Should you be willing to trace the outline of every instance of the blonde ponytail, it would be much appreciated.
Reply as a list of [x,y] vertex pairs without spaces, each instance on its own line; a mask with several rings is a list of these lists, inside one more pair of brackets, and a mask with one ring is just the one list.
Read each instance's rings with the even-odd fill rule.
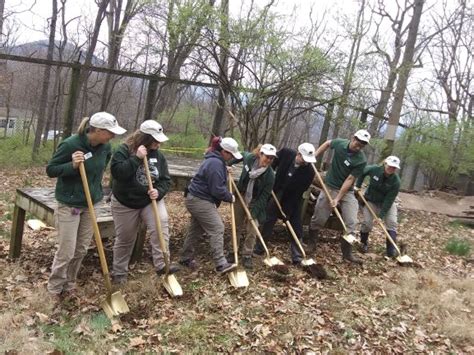
[[84,117],[81,122],[77,130],[77,134],[81,135],[86,133],[86,129],[89,122],[89,117]]

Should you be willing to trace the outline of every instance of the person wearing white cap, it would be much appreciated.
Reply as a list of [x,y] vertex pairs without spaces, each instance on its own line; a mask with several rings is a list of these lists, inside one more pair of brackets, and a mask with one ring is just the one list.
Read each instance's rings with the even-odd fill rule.
[[[273,162],[272,166],[276,171],[275,183],[273,189],[280,202],[287,219],[289,220],[298,238],[302,242],[303,234],[303,229],[301,217],[302,208],[303,194],[310,186],[314,178],[315,173],[310,164],[316,162],[315,153],[315,147],[310,143],[303,143],[299,145],[297,150],[286,148],[280,149],[277,153],[277,157]],[[267,206],[266,220],[262,228],[262,235],[264,239],[270,238],[275,224],[278,219],[282,217],[274,199],[270,199]],[[292,238],[290,238],[290,248],[292,261],[293,265],[298,265],[302,262],[303,257],[298,247]],[[255,251],[256,254],[263,255],[264,249],[257,240]]]
[[[274,184],[275,176],[274,172],[271,166],[273,160],[277,155],[277,149],[272,145],[267,143],[256,147],[252,152],[243,152],[243,168],[238,182],[237,187],[244,199],[246,206],[249,210],[254,221],[257,226],[265,221],[266,217],[266,207],[268,199],[271,198],[271,192]],[[253,269],[252,255],[254,250],[257,234],[245,213],[244,208],[239,199],[235,204],[235,224],[240,227],[237,231],[246,235],[241,249],[242,261],[242,265],[247,269]],[[228,261],[235,263],[232,245],[230,242],[229,254]],[[238,162],[235,159],[231,164]]]
[[111,157],[111,146],[109,142],[116,135],[122,134],[127,131],[120,127],[115,117],[108,112],[99,112],[89,117],[84,118],[75,134],[62,141],[48,164],[46,170],[48,176],[57,179],[55,194],[58,204],[55,214],[57,225],[59,246],[55,255],[47,288],[55,301],[61,301],[63,296],[74,293],[77,276],[83,259],[87,252],[93,233],[92,224],[79,170],[79,165],[84,163],[93,205],[98,203],[103,197],[102,184],[103,173]]
[[[153,263],[156,272],[159,276],[165,272],[165,264],[164,255],[160,246],[151,200],[156,200],[163,234],[166,244],[166,248],[169,249],[169,226],[167,209],[165,205],[164,198],[169,191],[171,183],[167,162],[165,157],[159,149],[162,143],[168,141],[168,137],[163,132],[162,126],[154,120],[145,120],[139,128],[122,143],[114,153],[111,161],[112,189],[111,208],[114,221],[115,235],[113,250],[113,263],[111,275],[113,283],[122,284],[127,281],[128,267],[141,221],[145,224],[149,232]],[[149,189],[143,159],[147,159],[150,173],[153,184],[153,189]],[[169,272],[174,273],[180,269],[177,265],[171,264]]]
[[195,258],[195,247],[201,236],[205,233],[209,240],[211,253],[216,271],[222,274],[234,269],[236,265],[228,262],[224,255],[224,225],[217,209],[222,201],[231,203],[235,201],[233,194],[227,188],[227,172],[226,161],[233,159],[243,159],[238,149],[238,143],[231,137],[216,139],[210,149],[206,152],[204,160],[185,191],[185,206],[191,215],[191,219],[180,256],[180,264],[194,270],[197,265]]
[[[370,141],[370,134],[366,130],[360,129],[352,136],[350,140],[338,138],[326,141],[317,149],[316,154],[317,158],[330,148],[334,153],[328,172],[325,178],[325,182],[333,200],[334,205],[330,206],[327,197],[323,191],[319,195],[309,227],[309,239],[308,244],[310,249],[314,250],[321,229],[326,223],[334,207],[340,205],[342,217],[345,223],[349,233],[355,233],[358,221],[357,217],[358,207],[358,202],[354,194],[353,185],[358,177],[362,175],[367,162],[365,155],[362,150]],[[362,260],[355,258],[352,254],[352,246],[345,239],[341,238],[341,248],[343,259],[350,262],[360,264]]]
[[[382,165],[370,165],[365,168],[363,173],[358,179],[355,186],[356,189],[360,189],[365,177],[369,176],[370,179],[366,190],[364,196],[368,203],[380,219],[384,221],[388,232],[395,242],[397,238],[397,206],[395,201],[400,189],[401,181],[396,171],[400,166],[400,159],[395,156],[389,156],[384,161]],[[362,245],[362,252],[368,252],[368,238],[373,226],[373,217],[366,205],[363,209],[363,219],[361,226],[360,237]],[[397,257],[395,247],[386,239],[386,252],[388,257]]]

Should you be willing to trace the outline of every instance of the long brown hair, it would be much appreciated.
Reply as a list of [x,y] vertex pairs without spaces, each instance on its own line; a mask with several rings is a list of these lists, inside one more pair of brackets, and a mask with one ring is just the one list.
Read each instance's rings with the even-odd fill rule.
[[149,134],[144,133],[139,130],[136,130],[136,131],[126,138],[125,143],[128,147],[131,153],[135,153],[140,145],[144,145],[148,150],[150,148],[151,144],[155,143],[157,141]]

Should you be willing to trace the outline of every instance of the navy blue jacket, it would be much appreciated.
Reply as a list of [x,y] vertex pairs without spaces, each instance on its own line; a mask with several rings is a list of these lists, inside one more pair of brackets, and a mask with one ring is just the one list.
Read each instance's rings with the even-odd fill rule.
[[192,179],[188,189],[191,194],[199,198],[213,202],[217,205],[219,205],[221,201],[232,202],[232,196],[227,187],[227,170],[225,162],[220,153],[216,151],[206,153],[205,158],[198,171]]

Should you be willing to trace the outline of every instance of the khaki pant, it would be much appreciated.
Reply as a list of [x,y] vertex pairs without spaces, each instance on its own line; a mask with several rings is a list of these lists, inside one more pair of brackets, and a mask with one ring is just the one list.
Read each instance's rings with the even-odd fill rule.
[[[239,250],[241,236],[244,236],[244,244],[243,242],[241,253],[243,257],[252,257],[253,251],[256,243],[257,233],[248,219],[243,207],[238,199],[234,204],[235,221],[236,225],[237,233],[237,246]],[[233,255],[233,245],[231,239],[230,242],[229,252]],[[257,227],[259,226],[258,220],[254,220]]]
[[58,248],[55,255],[51,269],[51,274],[48,283],[47,288],[50,293],[59,294],[64,291],[68,291],[74,289],[78,273],[84,257],[87,253],[93,234],[93,230],[91,218],[87,208],[75,208],[59,203],[55,213],[55,222],[58,233]]
[[[398,215],[397,208],[395,201],[387,212],[383,220],[385,224],[387,230],[395,231],[396,233],[397,227],[397,213]],[[363,212],[363,220],[361,224],[361,233],[368,233],[372,231],[373,225],[373,217],[368,208],[364,205]],[[381,208],[381,204],[375,204],[368,201],[368,203],[377,216],[380,212]]]
[[[353,191],[348,191],[344,196],[340,202],[341,212],[342,217],[349,233],[355,233],[358,221],[357,214],[358,213],[359,205]],[[318,198],[310,224],[310,230],[320,230],[326,223],[333,210],[325,193],[322,190]],[[333,199],[337,196],[339,190],[327,188]]]
[[[111,275],[115,278],[126,278],[128,273],[128,267],[136,240],[139,226],[140,219],[146,225],[149,235],[152,252],[153,264],[156,270],[160,270],[165,266],[164,257],[158,239],[158,233],[153,213],[152,203],[141,209],[133,209],[123,205],[112,195],[112,212],[115,229],[115,239],[113,249],[113,263]],[[169,227],[168,216],[164,201],[163,199],[157,202],[159,216],[161,223],[162,232],[165,242],[168,254],[169,255],[168,245],[169,243]]]
[[194,258],[196,244],[200,237],[205,233],[209,239],[212,258],[216,267],[227,264],[223,249],[224,243],[223,237],[224,233],[224,225],[220,216],[214,203],[194,196],[189,192],[185,200],[186,209],[191,213],[191,218],[187,233],[181,253],[181,261],[188,261]]

